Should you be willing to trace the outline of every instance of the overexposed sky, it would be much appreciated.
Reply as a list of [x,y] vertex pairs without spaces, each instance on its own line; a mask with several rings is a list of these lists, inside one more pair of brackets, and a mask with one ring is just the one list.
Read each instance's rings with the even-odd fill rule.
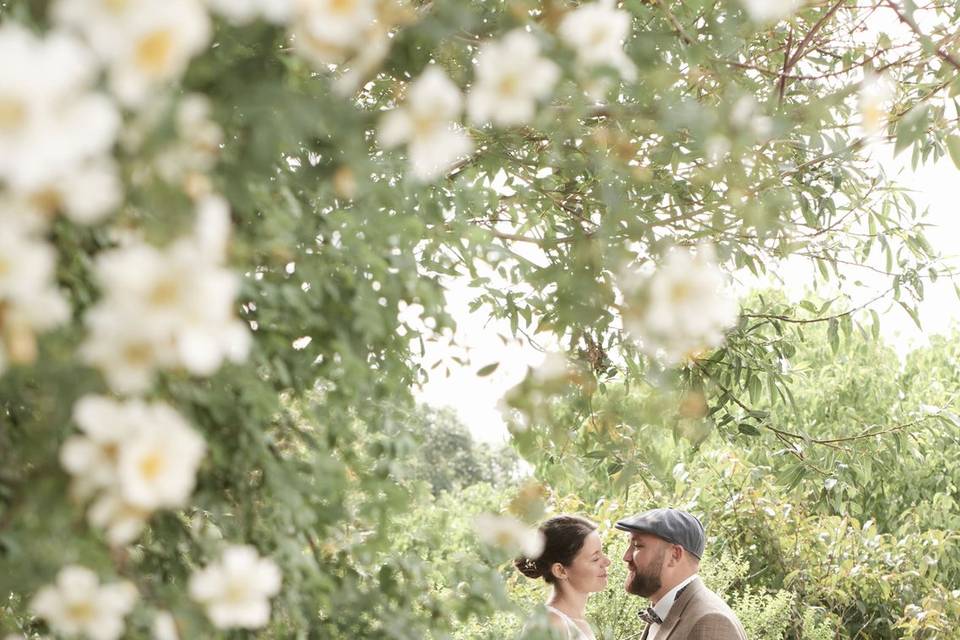
[[[454,352],[446,344],[428,343],[424,363],[429,364],[441,359],[444,364],[430,372],[430,381],[416,394],[420,400],[433,407],[451,407],[479,441],[504,442],[509,436],[497,405],[504,392],[522,380],[529,366],[536,366],[543,360],[543,353],[511,338],[508,324],[491,319],[483,309],[472,313],[467,309],[473,293],[464,285],[452,281],[447,293],[448,309],[458,322],[458,329],[452,341],[459,346]],[[888,175],[910,190],[920,210],[929,207],[928,222],[937,226],[927,234],[931,243],[944,257],[959,254],[957,240],[960,236],[960,172],[946,156],[935,164],[919,167],[915,173],[909,169],[910,150],[893,159],[891,145],[875,150],[875,160],[886,168]],[[924,330],[920,332],[906,313],[897,305],[882,301],[872,307],[880,314],[883,337],[902,354],[926,342],[930,334],[947,332],[960,316],[960,302],[949,279],[942,278],[936,283],[927,283],[920,314]],[[798,299],[811,282],[808,263],[798,262],[777,270],[784,276],[787,292]],[[481,378],[476,375],[478,369],[495,362],[500,364],[492,374]],[[468,365],[458,365],[449,359],[453,353],[469,361]],[[744,278],[742,286],[751,286],[750,278]]]

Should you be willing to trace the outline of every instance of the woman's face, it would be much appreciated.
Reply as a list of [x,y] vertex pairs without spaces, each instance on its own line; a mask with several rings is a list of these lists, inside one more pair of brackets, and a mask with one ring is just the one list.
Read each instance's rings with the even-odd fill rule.
[[566,573],[570,586],[582,592],[589,593],[603,590],[607,583],[607,569],[611,563],[610,559],[602,552],[601,539],[595,530],[587,536],[582,547],[569,566],[565,567]]

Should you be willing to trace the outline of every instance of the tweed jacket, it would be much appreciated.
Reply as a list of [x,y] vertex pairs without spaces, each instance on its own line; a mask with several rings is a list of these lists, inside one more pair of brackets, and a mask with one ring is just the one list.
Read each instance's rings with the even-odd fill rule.
[[[683,590],[672,606],[666,618],[660,626],[655,640],[747,640],[744,629],[735,614],[722,599],[704,585],[700,578],[696,576]],[[649,627],[643,632],[643,640],[647,640]]]

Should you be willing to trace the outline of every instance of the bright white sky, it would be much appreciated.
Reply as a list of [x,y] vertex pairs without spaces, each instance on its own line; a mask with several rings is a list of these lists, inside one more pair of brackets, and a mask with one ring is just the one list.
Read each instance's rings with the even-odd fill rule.
[[[505,391],[522,380],[529,366],[537,366],[543,359],[543,354],[509,337],[509,326],[490,318],[482,309],[473,313],[467,311],[472,292],[464,285],[453,282],[447,293],[448,309],[459,324],[453,342],[458,345],[457,354],[470,360],[468,366],[460,366],[450,361],[451,350],[448,346],[434,343],[428,345],[423,362],[428,365],[441,358],[448,367],[441,366],[431,372],[431,379],[418,394],[420,400],[432,406],[452,408],[479,441],[504,442],[509,436],[497,405]],[[928,221],[937,227],[927,235],[931,242],[944,257],[958,254],[956,238],[960,237],[957,186],[960,181],[960,172],[946,156],[936,164],[920,167],[914,174],[909,167],[909,150],[892,159],[892,147],[884,147],[876,152],[877,157],[892,178],[899,173],[898,182],[911,190],[920,211],[929,206]],[[880,303],[873,307],[881,316],[882,335],[902,354],[925,342],[930,334],[947,332],[960,315],[960,306],[951,281],[941,278],[933,285],[927,284],[926,295],[920,309],[924,331],[920,332],[909,317],[899,306]],[[807,266],[789,266],[786,271],[786,288],[791,297],[799,298],[811,282]],[[499,361],[498,369],[491,375],[482,378],[475,375],[478,368]],[[748,287],[757,282],[744,279],[743,286]]]

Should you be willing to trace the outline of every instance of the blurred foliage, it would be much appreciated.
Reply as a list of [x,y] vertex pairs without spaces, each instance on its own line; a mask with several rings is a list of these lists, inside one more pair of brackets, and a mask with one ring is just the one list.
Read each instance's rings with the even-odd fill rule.
[[477,443],[472,437],[468,428],[462,424],[451,409],[435,409],[419,406],[405,419],[397,422],[392,430],[388,427],[386,436],[399,439],[411,438],[415,446],[400,473],[405,478],[425,481],[434,495],[481,483],[499,486],[515,483],[522,473],[520,460],[514,449],[506,444]]
[[[627,390],[622,382],[611,382],[589,398],[592,413],[580,414],[583,401],[576,393],[553,401],[550,424],[580,425],[568,430],[562,446],[526,450],[539,478],[560,495],[577,496],[570,506],[608,522],[620,515],[660,504],[686,508],[701,516],[709,532],[708,560],[731,553],[749,566],[729,593],[748,628],[778,629],[780,619],[770,603],[756,604],[766,594],[789,610],[783,638],[804,638],[803,625],[829,619],[831,638],[949,638],[959,620],[953,605],[960,593],[960,537],[957,533],[960,429],[956,414],[958,335],[938,336],[900,360],[889,346],[869,334],[854,332],[833,349],[827,336],[829,326],[810,327],[789,360],[791,400],[763,398],[740,418],[749,428],[718,430],[707,415],[696,420],[675,415],[689,389],[665,391],[651,387]],[[708,384],[701,388],[711,409],[728,394]],[[627,498],[612,516],[599,507],[618,495]],[[636,464],[630,483],[623,487],[622,473]],[[662,417],[671,401],[673,417]]]

